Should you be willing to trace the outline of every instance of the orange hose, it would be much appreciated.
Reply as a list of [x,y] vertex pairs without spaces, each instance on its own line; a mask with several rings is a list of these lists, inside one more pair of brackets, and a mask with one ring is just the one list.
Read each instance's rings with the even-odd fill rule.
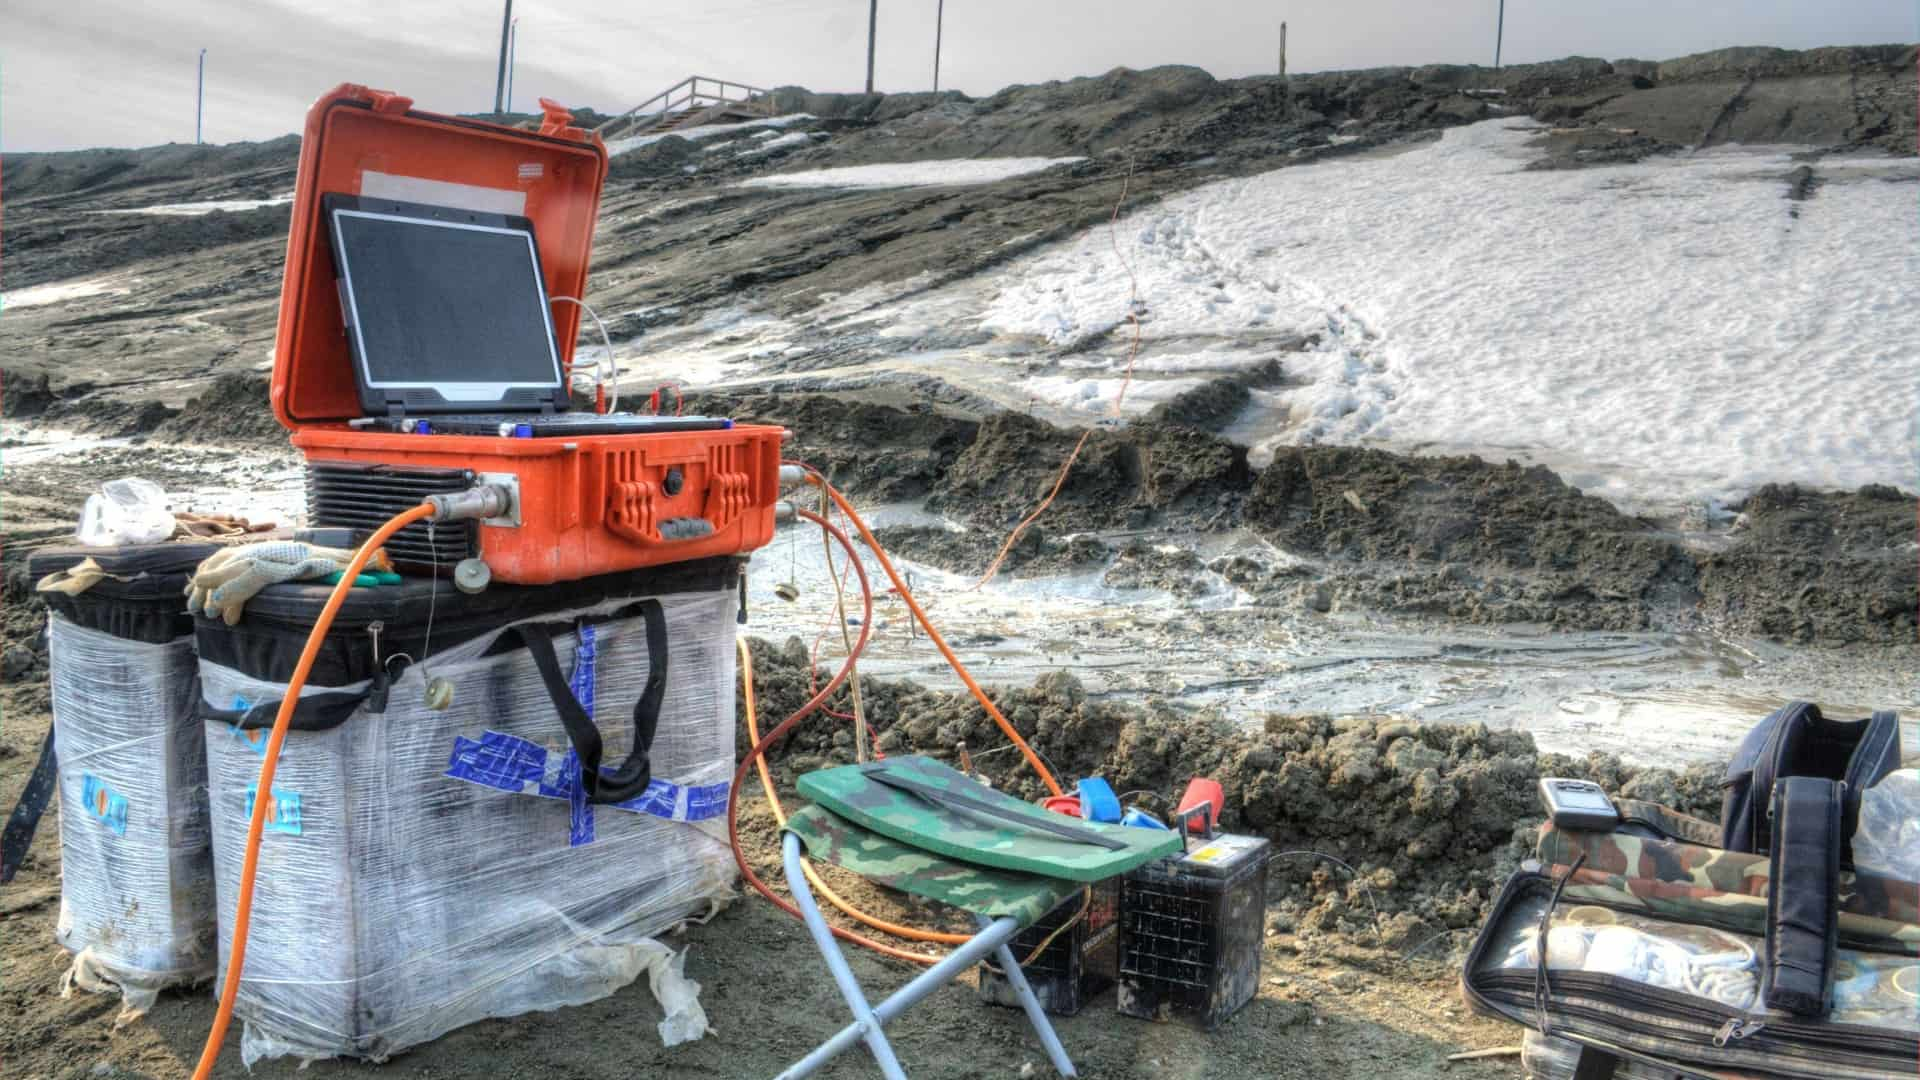
[[[815,890],[846,915],[870,927],[904,939],[943,944],[958,945],[970,940],[969,936],[924,930],[893,923],[860,910],[834,892],[816,872],[810,862],[802,859],[803,872]],[[736,638],[741,665],[745,719],[750,739],[754,744],[759,742],[751,650],[745,638]],[[763,753],[755,760],[762,786],[778,824],[784,829],[786,817]]]
[[227,969],[215,1017],[193,1077],[197,1080],[207,1080],[219,1056],[236,1000],[244,965],[259,854],[277,761],[302,691],[327,632],[360,572],[375,552],[402,527],[434,514],[434,507],[423,503],[387,521],[356,551],[320,613],[288,683],[286,692],[264,750],[241,869]]
[[[729,845],[744,880],[776,907],[797,918],[802,916],[797,907],[774,892],[758,875],[747,860],[738,832],[738,818],[742,792],[750,765],[763,756],[772,744],[817,710],[848,678],[854,661],[868,642],[872,620],[872,597],[871,586],[852,542],[844,532],[817,515],[803,509],[796,511],[800,517],[822,525],[844,548],[860,580],[863,608],[860,634],[849,656],[825,687],[814,694],[796,711],[755,742],[738,765],[730,783],[727,819]],[[890,957],[924,965],[934,964],[940,957],[907,952],[836,926],[828,926],[834,936]]]
[[823,488],[857,529],[911,612],[959,678],[1000,729],[1019,750],[1053,796],[1063,794],[1059,783],[1027,742],[992,702],[929,619],[894,566],[880,543],[850,503],[815,470],[801,463],[785,462],[803,468],[810,482]]

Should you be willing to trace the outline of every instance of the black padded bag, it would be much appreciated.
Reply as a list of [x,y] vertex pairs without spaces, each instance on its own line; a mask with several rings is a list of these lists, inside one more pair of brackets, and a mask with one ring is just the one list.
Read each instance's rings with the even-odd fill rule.
[[1897,715],[1883,710],[1862,721],[1829,720],[1811,703],[1795,702],[1773,712],[1748,734],[1732,758],[1723,783],[1722,846],[1733,851],[1756,853],[1769,852],[1771,798],[1778,780],[1803,775],[1842,783],[1841,859],[1851,866],[1850,840],[1857,823],[1862,792],[1899,766],[1900,739]]

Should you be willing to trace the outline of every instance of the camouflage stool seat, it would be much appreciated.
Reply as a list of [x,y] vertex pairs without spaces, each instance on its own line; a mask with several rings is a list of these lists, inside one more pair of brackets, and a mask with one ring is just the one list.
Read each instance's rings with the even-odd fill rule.
[[[855,1043],[863,1040],[888,1080],[905,1077],[882,1026],[992,953],[1005,974],[1057,1072],[1066,1077],[1077,1075],[1008,944],[1015,934],[1065,899],[1086,887],[1082,883],[978,865],[918,848],[867,829],[814,804],[789,816],[783,838],[784,875],[810,932],[856,1020],[782,1074],[783,1079],[808,1076]],[[885,885],[970,911],[981,928],[978,934],[877,1005],[869,1005],[814,900],[803,869],[804,856],[818,858]]]

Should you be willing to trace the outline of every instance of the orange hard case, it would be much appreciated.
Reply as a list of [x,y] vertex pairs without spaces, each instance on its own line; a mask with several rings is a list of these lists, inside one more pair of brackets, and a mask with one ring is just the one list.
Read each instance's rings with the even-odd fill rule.
[[[593,229],[608,162],[599,137],[575,127],[564,108],[543,99],[544,119],[537,132],[414,110],[408,97],[346,84],[320,98],[308,115],[296,182],[271,386],[273,411],[309,462],[452,468],[517,479],[516,504],[505,523],[482,523],[478,551],[497,582],[542,584],[667,563],[749,551],[768,543],[773,533],[782,428],[744,425],[716,431],[539,438],[390,433],[350,427],[362,415],[320,200],[324,194],[371,195],[517,214],[532,220],[549,296],[584,296]],[[563,364],[570,370],[581,311],[575,305],[554,305],[553,322]],[[663,538],[661,522],[704,517],[712,531],[685,539]]]

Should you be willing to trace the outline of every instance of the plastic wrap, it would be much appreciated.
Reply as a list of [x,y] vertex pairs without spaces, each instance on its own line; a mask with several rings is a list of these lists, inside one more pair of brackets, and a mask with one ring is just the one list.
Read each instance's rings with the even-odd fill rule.
[[[1548,971],[1607,975],[1650,987],[1688,994],[1740,1014],[1761,1014],[1760,991],[1765,981],[1763,940],[1708,927],[1677,924],[1591,905],[1556,906],[1546,934]],[[1920,1000],[1915,991],[1920,965],[1914,957],[1838,948],[1835,955],[1836,974],[1828,1021],[1911,1032]],[[1515,903],[1481,964],[1484,969],[1532,972],[1538,967],[1539,917],[1548,904],[1542,898],[1528,898]]]
[[163,987],[196,982],[214,974],[214,896],[202,727],[195,715],[196,670],[191,637],[160,645],[134,641],[77,626],[55,612],[48,619],[50,682],[61,800],[62,896],[55,937],[75,955],[64,989],[120,990],[125,998],[121,1022],[145,1012]]
[[[724,831],[726,792],[734,764],[734,593],[726,591],[661,597],[668,629],[668,679],[651,752],[653,783],[647,798],[617,807],[585,804],[566,774],[573,758],[554,706],[525,647],[485,655],[505,630],[488,633],[407,667],[391,686],[383,713],[364,703],[346,722],[325,730],[290,732],[280,759],[255,887],[253,925],[236,1012],[245,1022],[243,1057],[353,1055],[377,1060],[474,1021],[592,1001],[659,967],[660,946],[647,938],[730,897],[734,870]],[[606,764],[624,761],[632,741],[632,714],[648,675],[644,621],[636,616],[592,623],[592,650],[580,649],[584,631],[554,634],[555,656],[604,736]],[[262,734],[208,720],[207,731],[224,969]],[[210,707],[226,711],[281,699],[283,689],[202,660],[202,690]],[[629,599],[536,619],[549,626],[605,617],[634,603]],[[452,702],[439,712],[427,706],[427,683],[450,685]],[[705,1028],[684,1017],[675,1028],[685,1038]]]
[[1852,842],[1855,870],[1905,882],[1920,882],[1920,768],[1906,768],[1891,772],[1862,793],[1859,821]]

